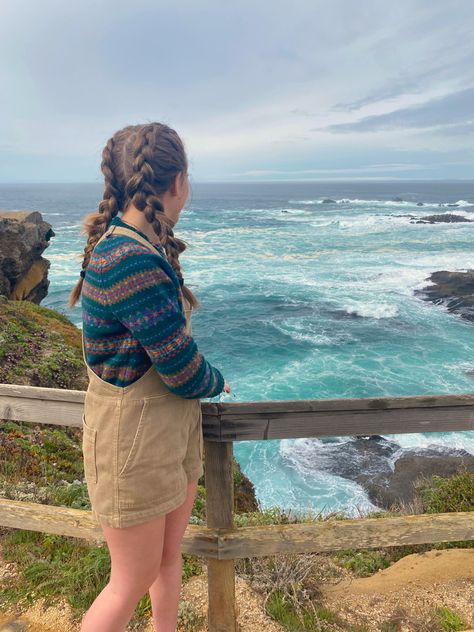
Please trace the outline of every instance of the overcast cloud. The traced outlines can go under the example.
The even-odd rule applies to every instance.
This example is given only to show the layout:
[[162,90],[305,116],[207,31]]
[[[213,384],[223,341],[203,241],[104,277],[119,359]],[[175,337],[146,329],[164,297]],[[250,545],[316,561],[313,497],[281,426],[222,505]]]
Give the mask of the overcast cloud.
[[192,178],[197,181],[356,178],[472,178],[474,161],[474,41],[474,4],[473,0],[399,0],[396,4],[374,0],[297,0],[291,3],[272,0],[228,3],[205,0],[171,2],[156,0],[84,0],[72,4],[57,0],[1,0],[0,5],[0,181],[100,181],[100,152],[111,133],[128,124],[159,120],[177,129],[188,151]]

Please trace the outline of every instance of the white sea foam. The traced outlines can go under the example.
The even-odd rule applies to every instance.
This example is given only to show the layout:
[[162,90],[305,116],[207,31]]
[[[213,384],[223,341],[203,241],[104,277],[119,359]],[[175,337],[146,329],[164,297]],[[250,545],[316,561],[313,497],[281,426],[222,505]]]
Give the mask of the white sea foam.
[[[345,509],[353,516],[357,516],[367,512],[376,510],[377,506],[370,501],[363,487],[355,482],[330,472],[336,458],[334,450],[328,449],[328,445],[316,438],[302,438],[300,439],[285,439],[280,441],[279,454],[282,460],[282,465],[293,469],[301,479],[304,486],[308,486],[312,488],[321,486],[324,490],[324,499],[316,495],[319,501],[323,500],[330,501],[331,510]],[[335,446],[349,442],[348,438],[334,438],[330,445]],[[345,498],[349,494],[350,502]]]
[[404,434],[382,435],[386,438],[395,441],[402,449],[393,455],[394,459],[398,458],[403,455],[403,450],[410,449],[449,447],[458,449],[462,449],[474,455],[474,431],[466,431],[462,432],[440,433],[410,433]]
[[378,319],[385,318],[391,318],[396,317],[399,313],[398,307],[395,305],[387,303],[369,302],[355,302],[347,303],[342,308],[349,314],[353,314],[358,316]]
[[274,328],[296,341],[308,342],[316,346],[336,346],[341,343],[351,340],[351,335],[346,332],[339,331],[330,335],[322,331],[319,323],[315,321],[311,321],[306,318],[300,318],[296,317],[270,323]]
[[71,260],[83,260],[83,253],[57,253],[52,253],[48,252],[48,259],[52,261],[64,261],[73,263],[75,262]]

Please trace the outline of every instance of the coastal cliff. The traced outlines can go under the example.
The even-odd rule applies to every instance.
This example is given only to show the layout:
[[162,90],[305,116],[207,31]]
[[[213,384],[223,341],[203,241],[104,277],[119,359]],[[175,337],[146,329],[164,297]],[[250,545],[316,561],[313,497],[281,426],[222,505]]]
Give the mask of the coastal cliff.
[[49,284],[48,273],[50,262],[41,256],[49,245],[49,241],[55,234],[50,224],[43,220],[41,213],[34,211],[0,211],[0,293],[12,300],[26,300],[39,304],[47,294]]

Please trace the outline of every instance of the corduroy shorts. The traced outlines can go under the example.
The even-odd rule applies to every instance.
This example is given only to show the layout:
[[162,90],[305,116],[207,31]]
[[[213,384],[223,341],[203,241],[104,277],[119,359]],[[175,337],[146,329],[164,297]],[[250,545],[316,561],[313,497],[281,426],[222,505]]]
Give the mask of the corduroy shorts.
[[199,399],[186,399],[173,394],[164,384],[153,366],[135,382],[123,388],[105,382],[86,364],[90,380],[84,403],[82,448],[84,461],[84,473],[94,519],[100,524],[113,527],[125,527],[141,523],[174,510],[185,501],[188,484],[203,475],[203,443],[201,403]]

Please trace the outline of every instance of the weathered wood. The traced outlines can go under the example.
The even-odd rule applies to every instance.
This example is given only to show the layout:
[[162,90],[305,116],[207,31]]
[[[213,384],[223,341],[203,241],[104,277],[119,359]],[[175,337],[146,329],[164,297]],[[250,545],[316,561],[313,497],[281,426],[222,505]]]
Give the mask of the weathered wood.
[[0,388],[0,419],[29,422],[81,427],[85,392],[81,391],[2,384]]
[[384,434],[461,431],[474,429],[474,402],[469,406],[458,406],[438,408],[404,407],[397,409],[393,408],[379,411],[323,411],[263,413],[259,416],[255,414],[221,415],[220,434],[220,441],[264,440],[290,438]]
[[[220,443],[205,441],[204,443],[205,452],[206,521],[208,529],[233,528],[234,487],[233,483],[232,442]],[[235,563],[234,559],[218,560],[210,557],[207,561],[208,579],[208,628],[210,632],[237,632],[235,593]]]
[[296,400],[269,400],[238,402],[222,402],[216,403],[219,413],[222,417],[228,414],[233,415],[256,413],[304,412],[309,411],[346,411],[384,410],[393,408],[433,407],[474,405],[474,394],[470,393],[462,394],[447,394],[404,396],[392,396],[357,398],[340,398]]
[[[474,512],[454,512],[450,513],[427,514],[374,518],[362,518],[342,520],[331,519],[302,524],[268,525],[260,527],[226,528],[212,528],[196,525],[188,525],[182,542],[182,552],[213,559],[220,563],[217,568],[237,558],[283,554],[333,551],[348,548],[374,548],[401,545],[468,540],[474,540]],[[100,542],[104,540],[100,527],[93,519],[90,511],[5,499],[0,499],[0,526],[50,533],[86,539]],[[228,590],[229,582],[223,589]]]
[[[39,387],[23,385],[0,384],[0,419],[40,424],[49,424],[61,426],[82,427],[82,418],[84,403],[85,391]],[[208,440],[218,441],[220,436],[220,424],[216,402],[202,402],[201,406],[203,413],[203,432]]]
[[[47,505],[1,498],[0,503],[0,526],[50,533],[80,538],[100,542],[104,541],[102,530],[92,517],[92,512],[85,510],[80,510],[67,507]],[[181,548],[182,552],[204,557],[217,557],[217,532],[204,526],[194,525],[188,525],[185,532]]]
[[349,548],[375,548],[402,545],[469,540],[474,540],[474,512],[455,512],[451,513],[426,514],[375,518],[340,519],[330,519],[312,523],[250,527],[244,527],[233,530],[219,531],[218,546],[218,558],[222,560],[278,554],[301,553],[333,551]]
[[[249,402],[201,403],[203,414],[203,433],[206,440],[210,442],[332,436],[461,431],[474,429],[474,394],[442,395],[313,400],[282,400]],[[0,384],[0,419],[9,419],[34,423],[43,423],[81,427],[85,392],[72,390]]]

